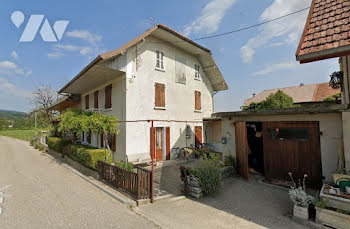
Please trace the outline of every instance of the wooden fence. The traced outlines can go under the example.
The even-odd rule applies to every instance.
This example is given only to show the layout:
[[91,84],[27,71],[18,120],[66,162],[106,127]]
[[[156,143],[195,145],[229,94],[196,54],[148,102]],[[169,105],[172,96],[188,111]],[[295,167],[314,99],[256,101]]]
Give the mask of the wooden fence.
[[116,166],[114,166],[102,161],[98,161],[98,171],[100,178],[106,181],[111,185],[116,188],[127,193],[132,197],[137,200],[143,199],[147,199],[151,197],[151,180],[152,176],[151,171],[138,167],[136,167],[136,172],[131,172]]

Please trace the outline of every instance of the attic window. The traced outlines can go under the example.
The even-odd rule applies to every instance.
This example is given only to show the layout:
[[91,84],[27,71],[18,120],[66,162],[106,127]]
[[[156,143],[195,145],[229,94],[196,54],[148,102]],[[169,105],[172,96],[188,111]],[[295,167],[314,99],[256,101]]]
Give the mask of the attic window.
[[156,50],[156,69],[165,70],[164,65],[164,53],[162,51],[158,50]]
[[195,71],[195,79],[200,79],[200,66],[197,64],[194,65]]

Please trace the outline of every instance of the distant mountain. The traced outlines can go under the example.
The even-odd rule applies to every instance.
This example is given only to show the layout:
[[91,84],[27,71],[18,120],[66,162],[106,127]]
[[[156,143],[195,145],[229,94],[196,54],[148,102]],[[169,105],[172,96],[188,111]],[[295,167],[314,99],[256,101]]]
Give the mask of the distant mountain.
[[30,115],[28,113],[15,111],[3,110],[0,109],[0,117],[4,117],[8,119],[15,119],[22,118],[26,118]]

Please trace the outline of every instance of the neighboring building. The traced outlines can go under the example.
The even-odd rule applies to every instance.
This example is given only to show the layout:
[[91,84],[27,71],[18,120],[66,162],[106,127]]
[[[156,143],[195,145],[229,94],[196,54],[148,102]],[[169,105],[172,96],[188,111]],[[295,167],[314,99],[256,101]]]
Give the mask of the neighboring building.
[[340,69],[342,76],[340,80],[342,83],[342,103],[346,106],[346,110],[342,112],[342,134],[344,141],[344,151],[346,170],[348,173],[350,170],[350,140],[350,112],[349,108],[350,100],[350,83],[350,26],[349,22],[350,18],[350,1],[346,0],[330,0],[326,1],[322,0],[313,0],[305,26],[296,54],[296,59],[302,63],[307,63],[326,59],[339,57]]
[[[76,100],[68,98],[79,96],[80,100],[79,108],[116,116],[119,120],[118,128],[121,132],[116,136],[112,136],[111,147],[114,152],[114,160],[125,160],[131,162],[140,162],[150,159],[150,147],[155,146],[155,157],[158,161],[171,159],[171,153],[183,147],[201,143],[203,135],[202,131],[203,119],[211,116],[214,111],[214,102],[213,97],[216,92],[228,89],[224,79],[213,59],[210,51],[175,31],[160,24],[148,30],[143,34],[116,50],[100,55],[81,71],[78,75],[58,92],[67,95],[62,101],[55,104],[56,109],[69,107],[68,102],[74,105]],[[83,133],[83,143],[97,147],[104,147],[100,137],[93,133]],[[155,143],[151,142],[151,134],[155,134]],[[153,123],[149,120],[154,120],[154,128],[150,127]]]
[[298,86],[288,87],[275,89],[265,90],[262,92],[257,94],[252,97],[245,100],[243,107],[248,106],[252,103],[258,103],[266,99],[270,95],[277,92],[279,90],[283,91],[286,94],[293,98],[294,104],[304,106],[308,106],[321,103],[326,99],[336,94],[340,93],[340,89],[334,89],[330,86],[328,82],[327,83],[323,83],[308,85],[301,84]]

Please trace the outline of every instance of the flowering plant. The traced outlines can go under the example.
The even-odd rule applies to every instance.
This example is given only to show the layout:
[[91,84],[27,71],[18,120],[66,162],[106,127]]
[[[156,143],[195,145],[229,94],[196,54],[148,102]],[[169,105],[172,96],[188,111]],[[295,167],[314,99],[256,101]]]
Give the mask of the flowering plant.
[[302,185],[300,179],[298,181],[298,185],[296,184],[294,180],[291,172],[288,172],[289,176],[290,176],[293,183],[293,186],[290,187],[289,194],[290,200],[296,205],[302,207],[308,207],[310,203],[311,203],[314,201],[314,197],[308,194],[307,195],[305,181],[307,174],[304,174]]

